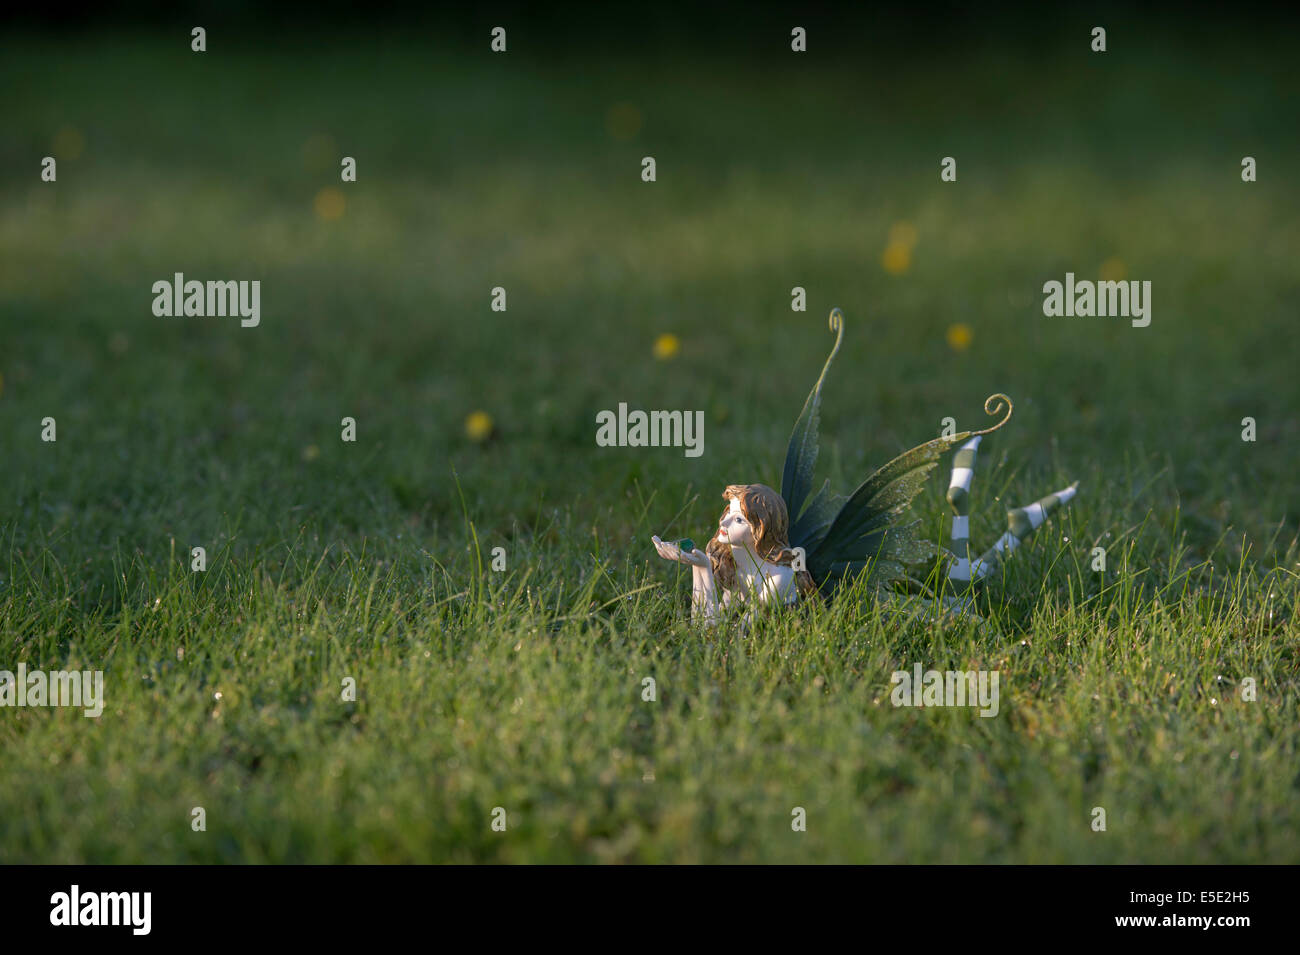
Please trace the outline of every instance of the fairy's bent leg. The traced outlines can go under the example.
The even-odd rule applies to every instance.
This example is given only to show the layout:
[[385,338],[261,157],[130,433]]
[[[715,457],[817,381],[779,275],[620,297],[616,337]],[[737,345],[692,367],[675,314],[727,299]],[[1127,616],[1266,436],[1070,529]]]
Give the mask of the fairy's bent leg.
[[957,560],[947,576],[950,580],[966,583],[971,580],[971,566],[969,552],[969,495],[977,451],[982,438],[977,435],[961,446],[954,455],[953,468],[947,499],[954,513],[951,536],[953,553]]
[[1004,556],[1010,553],[1041,525],[1051,513],[1068,503],[1077,493],[1077,480],[1067,488],[1046,496],[1026,507],[1013,509],[1007,512],[1008,529],[992,548],[971,565],[971,574],[976,579],[982,579],[998,567]]

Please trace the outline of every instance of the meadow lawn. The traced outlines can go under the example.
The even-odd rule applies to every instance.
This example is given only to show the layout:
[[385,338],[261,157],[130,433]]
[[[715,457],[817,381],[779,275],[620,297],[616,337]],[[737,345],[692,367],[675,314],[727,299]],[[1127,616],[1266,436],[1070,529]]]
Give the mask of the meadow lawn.
[[[1201,56],[1126,41],[1105,59],[1013,45],[918,57],[573,56],[428,47],[430,37],[211,39],[203,56],[171,36],[0,39],[0,83],[8,92],[0,138],[0,668],[104,670],[105,712],[96,720],[70,709],[0,708],[0,862],[1300,862],[1300,768],[1296,322],[1300,225],[1295,71],[1282,37]],[[973,484],[972,543],[987,548],[1005,528],[1003,511],[1079,479],[1080,497],[1027,543],[979,599],[987,624],[897,622],[865,598],[764,619],[751,634],[691,627],[688,574],[655,556],[649,537],[708,539],[727,483],[778,483],[790,429],[831,345],[830,307],[845,310],[845,341],[825,388],[819,470],[841,492],[954,417],[959,429],[984,427],[983,398],[1001,390],[1017,402],[1011,424],[985,441]],[[914,666],[1000,671],[1000,714],[892,707],[890,672]],[[1043,316],[1042,285],[1071,273],[1152,281],[1152,322]],[[596,447],[595,415],[618,406],[705,411],[704,450]],[[151,286],[179,271],[189,278],[261,281],[261,321],[153,315]],[[947,543],[946,461],[916,506],[934,540]],[[465,432],[474,411],[492,420],[485,441]],[[1242,183],[1242,156],[1258,159],[1258,182]],[[56,183],[39,181],[44,155],[58,159]],[[357,159],[357,182],[340,182],[341,157]],[[957,158],[957,182],[939,181],[943,156]],[[807,289],[807,312],[790,310],[792,287]],[[642,157],[656,157],[657,181],[641,181]],[[492,288],[507,289],[507,311],[490,309]]]

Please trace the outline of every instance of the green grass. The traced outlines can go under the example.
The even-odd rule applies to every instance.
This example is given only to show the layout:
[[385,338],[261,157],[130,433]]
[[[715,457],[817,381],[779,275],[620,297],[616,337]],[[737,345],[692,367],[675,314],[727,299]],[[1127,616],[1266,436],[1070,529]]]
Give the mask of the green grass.
[[[1297,397],[1293,340],[1300,236],[1295,123],[1281,120],[1297,84],[1280,40],[1200,54],[1123,43],[1101,64],[1074,52],[976,46],[963,55],[748,61],[684,56],[680,60],[496,58],[402,40],[234,46],[196,57],[172,38],[7,39],[0,48],[7,121],[0,133],[0,421],[5,467],[0,512],[0,667],[105,669],[107,704],[98,721],[64,710],[0,709],[0,862],[1300,862],[1300,715],[1297,711]],[[841,490],[941,426],[983,427],[983,397],[1004,390],[1017,401],[1011,425],[985,442],[974,483],[973,543],[993,543],[1005,508],[1080,479],[1077,502],[1036,534],[981,600],[989,625],[899,623],[858,598],[764,622],[750,636],[689,626],[687,577],[653,555],[650,535],[707,537],[727,482],[777,483],[788,432],[831,344],[825,314],[835,304],[847,313],[846,341],[826,387],[821,470]],[[1153,286],[1153,323],[1043,317],[1041,284],[1115,259]],[[262,280],[262,323],[153,317],[151,284],[173,274]],[[891,707],[890,672],[919,662],[933,669],[999,669],[1001,714]],[[595,413],[618,406],[706,410],[705,453],[595,447]],[[905,274],[880,267],[891,225],[912,222],[920,238]],[[79,131],[84,151],[60,159],[56,185],[38,182],[39,160],[66,126]],[[644,122],[630,141],[612,137],[605,118],[615,103],[633,103]],[[942,468],[917,507],[943,542]],[[334,185],[348,200],[338,221],[319,220],[312,199]],[[477,408],[497,421],[491,442],[468,441],[462,423]],[[667,331],[683,341],[677,359],[655,361],[652,342]],[[958,321],[974,331],[969,350],[949,349],[944,332]],[[338,183],[340,156],[358,157],[359,182]],[[939,158],[958,157],[958,183],[939,183]],[[1240,182],[1240,156],[1259,159],[1260,182]],[[641,156],[657,156],[658,182],[639,181]],[[806,315],[788,309],[793,285],[809,289]],[[341,417],[357,418],[358,442],[339,441]],[[508,312],[488,310],[493,286],[508,289]],[[1094,545],[1109,550],[1105,575],[1089,569]],[[188,570],[194,545],[210,555],[205,574]],[[44,416],[57,418],[57,443],[39,440]],[[495,546],[506,548],[507,572],[487,569]],[[1258,441],[1241,441],[1242,417],[1258,420]],[[790,831],[794,806],[808,810],[807,832]],[[1092,807],[1107,809],[1107,832],[1090,829]],[[495,806],[508,810],[506,833],[489,828]],[[357,680],[357,702],[339,699],[345,677]]]

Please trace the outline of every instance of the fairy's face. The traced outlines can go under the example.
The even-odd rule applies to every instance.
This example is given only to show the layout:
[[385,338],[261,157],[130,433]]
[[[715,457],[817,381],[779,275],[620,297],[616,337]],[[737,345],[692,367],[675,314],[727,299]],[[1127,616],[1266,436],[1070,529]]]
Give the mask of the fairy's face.
[[723,516],[720,522],[720,527],[717,539],[721,542],[726,543],[733,547],[742,547],[752,551],[756,548],[752,527],[742,512],[739,501],[733,498],[727,511]]

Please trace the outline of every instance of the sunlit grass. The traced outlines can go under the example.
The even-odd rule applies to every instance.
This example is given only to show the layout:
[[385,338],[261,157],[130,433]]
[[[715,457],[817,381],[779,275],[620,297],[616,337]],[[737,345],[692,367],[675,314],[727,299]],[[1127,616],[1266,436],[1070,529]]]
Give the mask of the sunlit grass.
[[[368,62],[350,49],[241,53],[222,81],[181,73],[188,61],[146,42],[90,50],[31,42],[0,57],[15,112],[0,141],[0,423],[6,462],[0,506],[0,666],[104,668],[107,702],[98,722],[65,711],[0,709],[0,861],[682,861],[1297,862],[1296,441],[1300,434],[1291,340],[1300,236],[1295,183],[1275,172],[1244,186],[1223,129],[1186,122],[1210,80],[1117,58],[1111,97],[1033,62],[891,65],[889,95],[867,103],[833,64],[796,75],[693,63],[651,81],[613,59],[582,74],[500,68],[399,46],[353,90],[343,77]],[[945,416],[977,428],[985,395],[1004,390],[1017,401],[1012,423],[984,443],[973,489],[972,545],[986,548],[1002,530],[1002,510],[1079,479],[1081,496],[1027,543],[979,603],[986,626],[901,624],[870,601],[847,600],[741,634],[690,628],[687,577],[652,554],[650,535],[704,537],[729,482],[778,482],[788,432],[829,348],[829,307],[845,309],[846,341],[825,389],[821,469],[842,492],[893,455],[938,433]],[[1043,318],[1041,285],[1068,272],[1153,281],[1153,322]],[[1001,715],[892,708],[889,674],[917,662],[934,669],[1000,669]],[[630,407],[705,410],[705,454],[595,447],[596,412]],[[263,320],[154,318],[150,285],[179,271],[200,279],[261,279]],[[1257,118],[1256,154],[1294,152],[1294,131],[1245,76],[1221,78],[1232,129]],[[940,97],[945,82],[999,104],[982,125]],[[1133,132],[1125,88],[1159,92],[1161,119]],[[946,539],[941,472],[918,506],[932,537]],[[58,183],[38,182],[39,158],[62,136]],[[939,157],[958,155],[959,181],[940,183]],[[340,156],[358,157],[358,182],[338,180]],[[644,154],[658,157],[659,181],[639,181]],[[906,268],[883,265],[883,250],[906,246]],[[191,547],[206,547],[208,571],[189,572]],[[43,417],[58,419],[58,442],[39,441]],[[790,832],[793,807],[808,810],[808,832]],[[790,311],[792,287],[807,289],[808,312]],[[1240,440],[1242,417],[1257,418],[1259,440]],[[207,832],[190,831],[192,807],[207,809]],[[506,834],[489,828],[495,806],[510,814]],[[1094,806],[1107,808],[1107,832],[1089,829]],[[340,440],[342,418],[356,418],[357,442]],[[490,309],[495,286],[508,289],[508,311]]]

